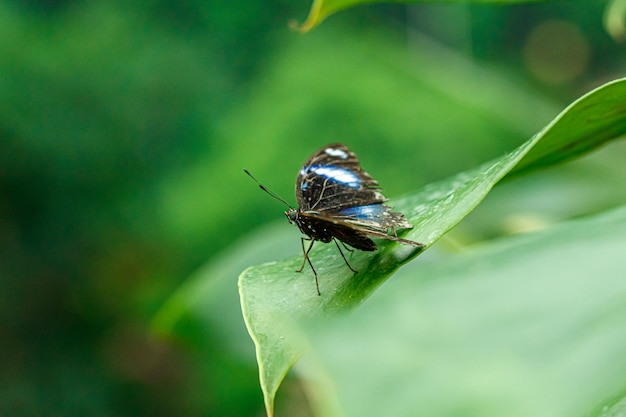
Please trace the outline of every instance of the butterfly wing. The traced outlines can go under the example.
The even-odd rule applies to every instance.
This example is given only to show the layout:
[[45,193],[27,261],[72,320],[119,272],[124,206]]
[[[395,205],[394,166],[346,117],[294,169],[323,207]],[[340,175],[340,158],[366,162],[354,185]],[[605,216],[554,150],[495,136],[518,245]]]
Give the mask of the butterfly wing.
[[352,225],[357,228],[365,230],[371,230],[375,232],[387,232],[388,228],[394,229],[412,228],[412,226],[406,219],[402,213],[392,211],[391,207],[385,205],[381,203],[351,207],[340,210],[334,217],[341,222]]
[[379,190],[378,183],[366,172],[360,167],[358,157],[343,144],[332,144],[324,147],[315,152],[304,164],[297,177],[296,184],[296,197],[300,211],[313,211],[321,214],[325,212],[337,212],[345,208],[381,203],[386,200]]

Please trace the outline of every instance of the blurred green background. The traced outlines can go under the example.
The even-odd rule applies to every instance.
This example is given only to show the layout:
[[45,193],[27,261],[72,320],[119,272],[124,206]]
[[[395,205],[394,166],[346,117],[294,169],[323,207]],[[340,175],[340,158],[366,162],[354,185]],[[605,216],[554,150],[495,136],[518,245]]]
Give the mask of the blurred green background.
[[[204,263],[215,262],[225,250],[261,224],[283,221],[280,204],[267,197],[241,172],[244,167],[289,201],[294,201],[293,186],[301,162],[318,147],[337,140],[348,144],[360,157],[364,167],[378,179],[388,196],[396,196],[504,153],[537,132],[571,101],[599,84],[622,75],[626,57],[623,46],[606,33],[601,23],[606,3],[584,0],[510,7],[440,4],[367,6],[339,13],[305,36],[288,30],[289,19],[304,20],[310,2],[244,0],[239,2],[187,0],[180,2],[103,0],[98,2],[0,0],[0,415],[7,416],[261,416],[264,412],[254,361],[245,361],[219,344],[219,330],[190,327],[167,339],[151,333],[150,319],[181,283]],[[497,205],[527,205],[550,219],[576,216],[610,206],[624,197],[611,188],[602,192],[585,180],[626,175],[624,145],[620,145],[548,176],[543,186],[523,182],[513,191],[504,190]],[[487,207],[456,234],[461,240],[474,241],[505,233],[517,226],[495,222]],[[310,415],[295,383],[286,387],[282,399],[287,416]],[[298,232],[294,228],[291,252],[265,254],[271,260],[297,252]],[[251,355],[253,343],[243,340],[241,349]],[[552,190],[569,190],[558,202]],[[237,275],[227,281],[235,292]]]

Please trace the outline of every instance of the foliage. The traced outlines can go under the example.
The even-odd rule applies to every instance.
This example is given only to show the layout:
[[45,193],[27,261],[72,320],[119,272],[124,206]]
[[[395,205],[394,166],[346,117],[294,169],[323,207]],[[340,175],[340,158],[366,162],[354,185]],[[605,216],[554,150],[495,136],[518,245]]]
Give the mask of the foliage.
[[[0,0],[0,308],[0,414],[15,416],[48,415],[122,416],[195,415],[262,415],[263,407],[253,347],[241,316],[235,277],[248,267],[298,254],[297,233],[282,218],[279,207],[260,193],[240,171],[245,167],[280,194],[292,199],[294,175],[305,156],[321,144],[343,140],[357,151],[367,169],[383,184],[387,196],[398,196],[505,154],[550,121],[566,103],[622,72],[624,52],[600,27],[604,4],[582,0],[501,7],[455,4],[368,6],[338,14],[304,37],[288,29],[287,20],[304,15],[308,4],[279,1],[220,2],[212,0],[122,2],[114,0],[96,2]],[[544,225],[601,212],[624,204],[624,151],[618,144],[565,166],[503,183],[466,219],[401,273],[425,269],[430,258],[453,260],[445,251],[481,241],[494,240],[520,225]],[[572,73],[557,83],[539,78],[532,72],[529,45],[534,32],[556,20],[574,31],[558,31],[550,39],[587,59],[576,73],[563,54],[539,55],[552,74]],[[316,398],[300,365],[278,392],[277,415],[308,416],[316,400],[302,398],[301,385]],[[325,319],[318,329],[303,328],[309,339],[321,343],[334,326]],[[331,361],[318,345],[320,371]],[[378,293],[353,315],[357,321],[363,308],[379,300]],[[621,22],[613,17],[611,27],[619,33]],[[299,277],[304,288],[310,284],[305,273]],[[381,287],[381,301],[387,289],[396,279]]]

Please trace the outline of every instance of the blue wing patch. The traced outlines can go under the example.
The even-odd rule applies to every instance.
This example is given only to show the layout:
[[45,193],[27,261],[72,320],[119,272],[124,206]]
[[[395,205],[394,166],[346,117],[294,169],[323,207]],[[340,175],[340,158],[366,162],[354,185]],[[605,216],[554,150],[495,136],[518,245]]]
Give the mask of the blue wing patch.
[[389,209],[381,203],[367,205],[350,207],[339,211],[339,215],[353,218],[357,219],[366,220],[370,219],[373,220],[378,219],[384,216]]

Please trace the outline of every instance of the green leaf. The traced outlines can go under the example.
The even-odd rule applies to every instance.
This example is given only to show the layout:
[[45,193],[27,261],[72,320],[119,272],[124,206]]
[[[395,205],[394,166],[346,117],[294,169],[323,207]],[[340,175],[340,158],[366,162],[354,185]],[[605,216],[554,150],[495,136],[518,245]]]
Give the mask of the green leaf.
[[624,395],[616,401],[613,401],[611,405],[606,405],[602,407],[600,411],[594,414],[594,416],[601,417],[618,417],[626,415],[626,395]]
[[624,90],[622,81],[618,80],[604,85],[608,88],[600,88],[592,92],[593,100],[579,100],[573,103],[547,126],[539,135],[549,134],[549,140],[542,140],[519,162],[511,174],[517,174],[534,169],[559,163],[576,157],[605,143],[624,133],[624,120],[626,109],[624,105]]
[[[427,2],[429,3],[436,2],[436,0],[314,0],[308,16],[306,20],[302,25],[292,24],[293,28],[303,32],[307,32],[318,25],[330,15],[342,10],[361,5],[379,3],[384,3],[399,2],[403,3],[414,2]],[[545,2],[549,0],[473,0],[472,3],[485,3],[505,5],[510,5],[539,2]],[[439,0],[437,1],[443,3],[468,3],[468,0]]]
[[[249,268],[242,273],[239,279],[239,289],[242,309],[247,328],[255,344],[262,388],[269,417],[273,415],[274,397],[285,374],[304,353],[308,342],[300,333],[302,323],[322,320],[358,306],[399,267],[419,254],[419,250],[383,240],[378,251],[371,253],[355,251],[351,256],[350,262],[360,273],[355,277],[346,266],[334,246],[318,244],[309,254],[318,272],[322,296],[317,297],[312,273],[307,268],[300,274],[294,272],[302,263],[302,256]],[[405,214],[414,227],[402,237],[424,243],[428,247],[469,214],[501,179],[510,173],[518,175],[530,169],[573,158],[607,141],[626,133],[626,78],[606,84],[577,100],[555,119],[549,126],[513,152],[479,167],[426,187],[421,192],[392,202],[393,207]]]
[[324,416],[479,416],[483,417],[508,416],[618,416],[626,404],[614,401],[626,393],[626,331],[626,258],[623,251],[626,238],[626,210],[625,206],[605,214],[566,223],[536,233],[498,239],[472,252],[448,257],[445,263],[432,262],[403,269],[401,278],[387,285],[355,314],[341,316],[331,321],[311,326],[308,333],[315,355],[308,355],[295,367],[314,399],[314,408],[324,411]]

